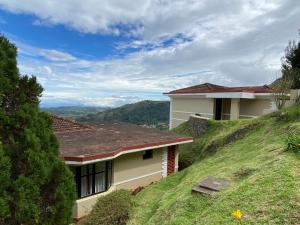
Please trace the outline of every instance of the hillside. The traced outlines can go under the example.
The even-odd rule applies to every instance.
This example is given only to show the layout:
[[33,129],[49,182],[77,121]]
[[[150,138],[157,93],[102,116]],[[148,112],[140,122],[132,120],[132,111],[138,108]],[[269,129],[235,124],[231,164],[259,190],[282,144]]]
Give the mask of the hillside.
[[59,116],[71,118],[75,119],[79,117],[87,116],[87,115],[103,111],[108,109],[110,108],[104,107],[92,107],[74,106],[63,106],[61,107],[54,107],[42,108],[43,111],[46,111],[52,114],[58,115]]
[[[133,225],[148,224],[178,225],[201,224],[205,225],[228,224],[300,224],[300,153],[285,151],[287,145],[285,141],[289,131],[300,135],[300,108],[290,108],[283,112],[277,112],[258,119],[234,121],[210,121],[207,132],[203,135],[195,138],[195,142],[180,149],[182,161],[194,161],[191,166],[169,177],[146,188],[135,197],[135,205],[128,224]],[[230,187],[211,198],[197,194],[192,194],[191,189],[202,179],[207,176],[215,176],[231,180]],[[194,135],[189,124],[185,122],[173,132],[188,135]],[[231,216],[232,211],[241,209],[243,216],[241,222]]]
[[169,118],[169,102],[165,101],[143,101],[132,104],[128,104],[117,108],[110,109],[105,111],[87,115],[83,117],[76,119],[81,122],[92,123],[100,123],[104,121],[115,121],[126,122],[135,124],[142,125],[152,126],[157,128],[166,129],[168,128]]

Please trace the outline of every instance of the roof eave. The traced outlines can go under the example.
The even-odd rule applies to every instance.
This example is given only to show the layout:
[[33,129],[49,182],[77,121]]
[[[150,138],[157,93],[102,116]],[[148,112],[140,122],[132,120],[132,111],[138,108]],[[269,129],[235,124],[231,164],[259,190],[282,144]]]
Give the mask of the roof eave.
[[221,97],[228,98],[246,98],[246,99],[250,98],[255,98],[255,96],[270,96],[273,94],[269,92],[262,93],[246,92],[209,92],[205,93],[175,93],[169,94],[171,93],[164,94],[170,97],[177,96],[204,96],[208,98],[217,98]]
[[183,138],[173,141],[169,141],[161,142],[153,144],[147,144],[143,145],[126,147],[116,151],[109,153],[104,153],[96,155],[86,156],[62,156],[62,158],[65,162],[66,164],[75,166],[78,165],[82,165],[104,161],[111,160],[120,156],[126,154],[143,151],[151,149],[155,149],[175,145],[184,144],[193,142],[193,138]]

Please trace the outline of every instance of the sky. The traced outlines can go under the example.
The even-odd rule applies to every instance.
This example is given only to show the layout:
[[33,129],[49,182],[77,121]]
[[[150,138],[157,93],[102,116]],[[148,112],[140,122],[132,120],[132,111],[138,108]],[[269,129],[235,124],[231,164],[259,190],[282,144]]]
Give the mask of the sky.
[[44,88],[41,105],[45,107],[56,106],[105,106],[114,107],[147,99],[152,100],[168,100],[162,93],[179,88],[208,82],[221,85],[235,86],[268,84],[280,76],[281,59],[284,55],[284,50],[290,40],[299,41],[300,17],[300,0],[134,0],[42,0],[0,0],[0,32],[18,46],[18,64],[21,74],[35,75]]

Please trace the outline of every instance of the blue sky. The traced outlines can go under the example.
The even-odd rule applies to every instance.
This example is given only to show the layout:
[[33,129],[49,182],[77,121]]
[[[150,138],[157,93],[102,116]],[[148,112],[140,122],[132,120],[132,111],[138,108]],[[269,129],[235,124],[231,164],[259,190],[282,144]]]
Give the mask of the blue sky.
[[17,45],[19,52],[18,61],[21,74],[34,74],[45,89],[42,99],[42,106],[79,105],[104,106],[117,106],[146,99],[158,100],[168,99],[161,94],[174,89],[206,82],[210,82],[223,85],[256,85],[267,84],[280,75],[280,60],[284,53],[284,49],[289,40],[298,40],[298,30],[300,26],[300,7],[297,0],[226,0],[218,1],[204,0],[200,1],[192,0],[139,0],[135,1],[121,0],[67,0],[63,1],[53,0],[32,0],[22,1],[0,0],[0,31]]

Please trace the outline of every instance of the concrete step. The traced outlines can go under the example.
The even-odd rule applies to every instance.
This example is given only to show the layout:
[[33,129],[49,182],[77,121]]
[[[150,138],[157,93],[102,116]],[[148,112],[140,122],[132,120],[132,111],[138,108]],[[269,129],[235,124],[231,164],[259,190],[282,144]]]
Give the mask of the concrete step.
[[215,191],[208,189],[198,186],[195,186],[192,190],[192,192],[197,193],[198,193],[211,196],[215,193]]

